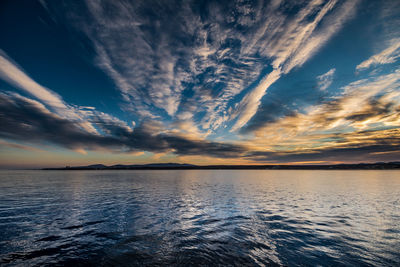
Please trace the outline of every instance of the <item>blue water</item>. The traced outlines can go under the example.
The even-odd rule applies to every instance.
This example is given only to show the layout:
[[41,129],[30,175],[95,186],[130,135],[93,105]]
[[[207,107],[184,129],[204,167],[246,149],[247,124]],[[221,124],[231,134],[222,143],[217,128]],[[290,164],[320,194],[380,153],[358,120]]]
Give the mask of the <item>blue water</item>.
[[400,171],[361,171],[233,170],[188,170],[146,171],[0,171],[0,264],[4,266],[25,265],[30,266],[63,265],[86,266],[152,266],[157,265],[200,266],[245,266],[281,265],[288,266],[340,266],[349,265],[400,266]]

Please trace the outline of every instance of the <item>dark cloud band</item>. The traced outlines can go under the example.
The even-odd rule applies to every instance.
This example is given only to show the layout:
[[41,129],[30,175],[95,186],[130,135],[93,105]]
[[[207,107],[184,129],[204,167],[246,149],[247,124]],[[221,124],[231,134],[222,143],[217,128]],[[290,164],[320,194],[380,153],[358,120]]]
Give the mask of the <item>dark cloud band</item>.
[[103,135],[91,133],[84,130],[80,127],[79,123],[61,118],[49,112],[37,102],[20,97],[0,94],[0,125],[2,125],[0,132],[1,137],[9,139],[38,143],[50,142],[71,149],[83,148],[86,149],[108,149],[116,151],[123,151],[127,152],[139,150],[143,150],[157,153],[172,151],[179,155],[201,155],[217,157],[233,157],[243,154],[245,150],[244,146],[201,140],[191,140],[185,137],[162,133],[154,133],[153,131],[158,125],[149,121],[145,121],[133,131],[129,131],[126,127],[122,127],[117,123],[113,123],[109,121],[102,121],[99,116],[95,124],[108,134]]

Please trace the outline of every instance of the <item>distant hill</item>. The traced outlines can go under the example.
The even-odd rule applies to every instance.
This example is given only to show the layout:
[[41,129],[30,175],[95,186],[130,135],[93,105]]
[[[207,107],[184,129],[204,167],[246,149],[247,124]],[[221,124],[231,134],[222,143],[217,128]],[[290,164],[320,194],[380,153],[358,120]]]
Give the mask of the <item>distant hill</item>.
[[151,163],[153,164],[135,165],[123,165],[119,164],[117,165],[113,165],[106,168],[111,169],[132,169],[151,168],[149,169],[156,168],[173,168],[192,167],[198,167],[195,165],[190,164],[170,163]]
[[329,165],[210,165],[202,166],[189,164],[173,163],[157,163],[138,165],[139,164],[131,165],[124,165],[120,164],[109,166],[101,164],[97,164],[85,166],[76,166],[72,167],[68,166],[59,168],[45,168],[42,170],[136,170],[147,170],[166,169],[164,170],[173,169],[228,169],[237,170],[241,169],[245,170],[256,169],[283,169],[288,170],[292,169],[317,170],[340,170],[363,169],[367,170],[372,169],[378,170],[385,169],[400,169],[400,162],[378,162],[376,163],[343,164]]

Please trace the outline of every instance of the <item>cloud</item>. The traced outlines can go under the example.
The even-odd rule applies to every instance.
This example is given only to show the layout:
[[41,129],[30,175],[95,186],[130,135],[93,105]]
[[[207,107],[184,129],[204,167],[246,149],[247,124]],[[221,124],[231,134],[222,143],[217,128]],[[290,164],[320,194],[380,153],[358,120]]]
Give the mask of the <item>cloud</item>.
[[342,95],[336,97],[319,105],[309,107],[304,113],[296,112],[268,122],[262,127],[254,131],[255,138],[248,141],[248,148],[255,150],[262,148],[270,154],[285,155],[289,158],[288,154],[317,153],[323,158],[325,151],[343,151],[348,148],[356,148],[386,144],[386,147],[397,146],[399,141],[398,137],[400,125],[400,94],[399,90],[400,82],[400,71],[396,70],[392,73],[371,78],[355,81],[342,88]]
[[[201,129],[215,131],[227,125],[229,120],[239,118],[233,130],[243,126],[256,113],[261,99],[270,85],[293,68],[300,66],[318,50],[342,25],[350,16],[357,1],[257,1],[253,2],[237,1],[212,1],[201,3],[197,1],[174,1],[160,2],[138,1],[131,2],[119,1],[87,1],[83,4],[75,3],[55,6],[51,1],[46,1],[46,7],[52,14],[56,14],[62,23],[75,25],[75,29],[85,34],[92,43],[96,54],[96,63],[113,81],[125,100],[124,108],[136,114],[140,119],[149,118],[158,118],[171,122],[192,117]],[[273,70],[265,78],[260,75],[271,66]],[[255,89],[247,92],[255,83],[259,83]],[[233,105],[238,102],[238,106],[231,115]],[[240,101],[244,93],[248,94]]]
[[[30,98],[18,94],[2,93],[0,109],[0,136],[7,140],[25,141],[35,144],[51,143],[83,154],[91,150],[133,154],[149,151],[159,155],[199,158],[218,157],[238,161],[300,160],[303,156],[314,161],[318,156],[333,159],[344,153],[383,155],[385,147],[393,156],[392,144],[398,144],[399,110],[399,71],[356,81],[345,86],[334,96],[329,96],[326,91],[332,83],[336,69],[332,69],[314,79],[297,81],[304,71],[288,83],[282,83],[284,88],[270,88],[280,79],[302,65],[315,55],[327,41],[335,35],[352,16],[359,1],[342,0],[274,1],[127,1],[95,0],[54,2],[42,0],[42,4],[56,22],[66,27],[70,33],[77,34],[92,45],[95,64],[113,81],[123,100],[120,106],[124,112],[134,112],[135,123],[126,113],[127,122],[91,107],[79,106],[67,103],[55,92],[36,81],[4,53],[0,52],[0,78],[21,90]],[[390,47],[358,65],[357,71],[396,61],[399,56],[398,39],[393,38]],[[227,138],[241,141],[223,143],[209,140]],[[238,136],[228,130],[247,134]]]
[[237,156],[245,152],[245,146],[208,141],[200,139],[187,138],[169,133],[164,129],[161,123],[152,121],[145,121],[137,127],[133,131],[119,122],[108,118],[101,113],[101,116],[93,117],[92,123],[101,128],[104,135],[96,134],[85,131],[75,122],[61,117],[52,113],[37,101],[15,94],[8,94],[0,93],[0,123],[2,126],[0,130],[0,137],[7,139],[28,142],[35,144],[51,143],[82,153],[86,153],[86,150],[105,150],[123,153],[132,153],[140,151],[148,151],[156,153],[172,152],[178,155],[205,155],[215,157],[232,157]]
[[33,80],[19,68],[17,64],[12,61],[7,55],[7,54],[0,49],[0,77],[4,80],[8,82],[16,87],[21,89],[44,102],[53,108],[57,110],[68,110],[68,108],[58,95],[46,88],[37,83]]
[[389,161],[397,161],[400,155],[398,148],[400,144],[399,130],[393,130],[384,134],[386,135],[376,139],[371,138],[369,139],[370,143],[349,145],[347,146],[329,147],[318,149],[289,152],[266,152],[256,151],[248,154],[245,156],[253,161],[275,163],[283,163],[288,162],[302,164],[305,162],[310,163],[352,163],[366,162]]
[[[232,159],[238,164],[238,159],[249,162],[285,162],[308,161],[339,161],[356,157],[368,160],[387,158],[389,160],[398,156],[397,150],[400,143],[400,104],[400,94],[396,91],[400,78],[400,74],[396,72],[379,78],[357,81],[343,88],[343,96],[309,110],[307,114],[294,114],[275,121],[255,133],[256,137],[247,141],[242,141],[235,144],[209,141],[200,138],[192,123],[188,122],[167,130],[161,122],[145,120],[133,130],[120,122],[100,113],[89,116],[102,134],[94,134],[83,130],[76,122],[65,119],[51,112],[39,102],[16,94],[0,94],[0,138],[34,144],[55,144],[82,153],[91,150],[96,150],[132,154],[148,151],[157,154],[171,153],[183,157],[210,157]],[[178,127],[185,130],[175,131]],[[380,154],[389,151],[393,153]]]
[[260,104],[261,99],[265,93],[267,88],[271,85],[281,77],[281,70],[274,70],[266,76],[254,90],[253,90],[242,99],[240,103],[236,113],[239,117],[235,124],[230,131],[234,131],[245,125],[256,113]]
[[[90,1],[87,5],[95,23],[101,24],[102,28],[89,28],[86,32],[96,45],[99,64],[114,80],[135,113],[143,117],[143,111],[162,116],[161,108],[172,118],[181,119],[180,114],[197,113],[205,112],[200,124],[205,129],[215,129],[222,124],[220,117],[226,108],[228,101],[240,92],[258,75],[261,65],[257,58],[241,54],[242,42],[248,37],[243,33],[226,24],[240,24],[244,27],[251,27],[251,21],[247,22],[243,19],[252,16],[256,11],[239,3],[233,3],[226,6],[213,2],[200,11],[194,1],[181,4],[171,2],[154,5],[144,3],[126,5],[116,1],[103,5]],[[183,100],[183,92],[188,89],[188,84],[193,92],[192,100]],[[225,9],[240,13],[242,20],[237,22]],[[117,20],[112,11],[108,12],[110,4],[121,15]],[[196,108],[187,108],[185,101]],[[127,14],[123,11],[127,8],[131,13]]]
[[0,138],[0,150],[2,146],[24,150],[36,152],[44,152],[44,150],[35,147],[24,145],[23,145],[11,142],[2,140]]
[[40,101],[39,102],[19,95],[14,96],[23,100],[29,103],[32,103],[46,113],[54,113],[61,118],[74,122],[79,127],[85,131],[95,134],[99,134],[97,130],[109,131],[102,126],[107,123],[116,124],[120,127],[124,128],[128,131],[133,131],[126,123],[111,115],[98,111],[94,107],[86,106],[77,106],[68,104],[57,94],[51,90],[42,86],[27,75],[12,59],[8,57],[6,53],[0,50],[0,77],[12,85],[33,96]]
[[323,91],[327,89],[332,83],[333,79],[336,69],[334,68],[332,69],[331,69],[327,72],[326,73],[321,75],[317,77],[317,85],[321,91]]
[[68,119],[73,120],[79,121],[81,127],[90,132],[96,133],[96,129],[90,124],[86,122],[84,118],[72,107],[66,104],[59,95],[47,88],[46,88],[39,84],[31,78],[10,58],[7,55],[4,51],[0,50],[0,78],[6,81],[12,85],[35,97],[39,100],[44,103],[49,107],[55,112],[61,116]]
[[396,62],[399,57],[400,59],[400,39],[395,39],[391,41],[392,45],[391,45],[387,48],[381,52],[372,56],[368,59],[357,65],[356,70],[360,70],[359,71],[367,69],[373,66],[380,65],[388,64]]
[[260,83],[241,100],[234,117],[238,116],[237,120],[232,129],[232,132],[244,126],[256,113],[263,97],[269,87],[279,79],[284,74],[290,72],[293,68],[298,67],[305,63],[309,58],[317,52],[319,48],[339,30],[352,14],[357,1],[349,1],[341,4],[336,1],[329,1],[325,2],[319,1],[310,1],[306,7],[296,14],[295,18],[291,20],[289,16],[281,18],[282,23],[273,26],[276,28],[267,33],[271,36],[267,39],[270,43],[265,46],[265,50],[273,60],[271,64],[273,68],[272,72],[262,79]]

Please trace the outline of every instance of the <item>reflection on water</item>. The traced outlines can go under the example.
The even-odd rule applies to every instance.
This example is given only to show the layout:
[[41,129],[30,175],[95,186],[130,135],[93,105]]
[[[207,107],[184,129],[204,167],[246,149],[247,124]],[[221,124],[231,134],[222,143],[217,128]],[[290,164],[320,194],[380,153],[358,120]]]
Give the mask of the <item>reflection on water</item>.
[[400,264],[400,171],[359,171],[233,170],[177,170],[169,171],[0,171],[0,265],[64,265],[71,264],[88,266],[115,265],[130,266],[141,265],[290,265],[361,265],[394,266]]

